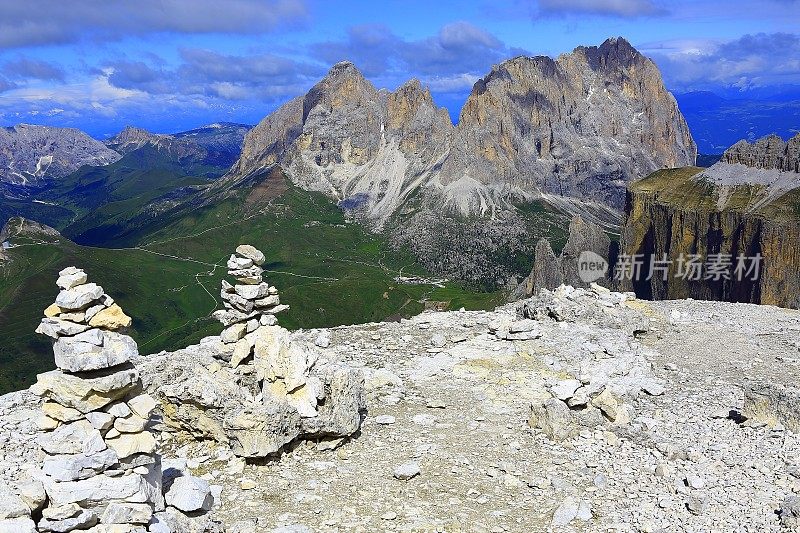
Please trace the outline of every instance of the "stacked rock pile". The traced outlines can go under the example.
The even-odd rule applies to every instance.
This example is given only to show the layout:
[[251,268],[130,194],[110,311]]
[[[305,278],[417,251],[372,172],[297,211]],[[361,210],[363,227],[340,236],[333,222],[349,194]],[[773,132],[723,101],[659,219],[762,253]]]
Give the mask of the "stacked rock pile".
[[39,426],[45,432],[36,439],[45,454],[40,479],[48,502],[37,514],[39,531],[68,531],[93,527],[97,531],[144,531],[156,511],[164,511],[161,465],[155,436],[151,430],[156,401],[142,392],[138,372],[130,361],[138,356],[138,347],[132,338],[119,331],[131,325],[131,320],[99,285],[87,282],[87,274],[82,270],[72,267],[61,271],[57,283],[61,290],[54,304],[48,307],[37,332],[52,337],[57,370],[41,374],[31,391],[44,398]]
[[216,311],[213,316],[226,327],[220,336],[223,343],[233,346],[230,362],[234,368],[253,354],[257,330],[262,326],[272,326],[277,324],[276,314],[289,308],[289,306],[281,304],[277,288],[271,287],[263,279],[263,264],[266,256],[260,251],[251,245],[240,245],[227,261],[228,274],[237,280],[235,285],[223,280],[221,294],[225,309]]

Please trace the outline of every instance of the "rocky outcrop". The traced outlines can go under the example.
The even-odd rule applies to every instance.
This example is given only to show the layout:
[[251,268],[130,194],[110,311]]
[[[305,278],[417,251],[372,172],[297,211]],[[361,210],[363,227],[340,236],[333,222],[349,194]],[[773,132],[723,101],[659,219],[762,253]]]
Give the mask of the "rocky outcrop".
[[559,256],[556,256],[549,242],[545,239],[540,239],[536,246],[534,263],[531,273],[515,288],[510,297],[511,301],[527,298],[537,294],[542,289],[552,290],[564,284],[587,289],[592,284],[609,285],[610,281],[608,266],[611,253],[611,240],[601,227],[593,223],[584,221],[581,217],[574,217],[570,223],[567,241]]
[[739,141],[725,152],[721,159],[722,163],[743,165],[747,167],[800,173],[800,133],[786,142],[777,135],[769,135],[751,144],[745,140]]
[[[800,136],[786,143],[772,136],[751,144],[740,142],[727,151],[720,162],[707,169],[691,168],[660,171],[630,186],[627,199],[625,224],[621,242],[621,259],[635,259],[642,273],[634,276],[631,269],[617,281],[621,288],[635,290],[640,297],[658,299],[691,298],[768,304],[795,308],[800,307],[800,242],[797,237],[800,226],[800,173],[784,168],[794,168],[790,161]],[[651,260],[661,261],[664,269],[648,278]]]
[[288,444],[299,439],[332,439],[340,441],[358,431],[364,410],[364,378],[360,371],[328,360],[313,345],[295,340],[290,332],[277,325],[275,314],[289,307],[280,303],[277,290],[262,281],[264,254],[252,246],[242,244],[228,261],[229,274],[237,279],[236,286],[224,281],[221,295],[226,308],[213,314],[226,327],[220,336],[205,339],[201,344],[175,353],[150,358],[141,366],[146,389],[162,402],[167,425],[200,438],[213,440],[229,445],[236,455],[249,458],[265,457],[279,452]]
[[120,159],[121,155],[76,129],[40,126],[21,124],[10,128],[0,128],[0,184],[26,188],[42,186],[50,180],[63,177],[73,172],[83,165],[100,166],[107,165]]

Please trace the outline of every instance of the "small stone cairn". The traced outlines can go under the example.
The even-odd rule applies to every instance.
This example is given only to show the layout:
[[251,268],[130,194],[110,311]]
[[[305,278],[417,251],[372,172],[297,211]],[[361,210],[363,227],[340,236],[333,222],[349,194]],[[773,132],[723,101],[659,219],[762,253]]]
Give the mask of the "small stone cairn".
[[44,432],[36,440],[46,455],[41,472],[37,477],[46,495],[38,509],[32,509],[39,530],[64,532],[78,529],[96,531],[145,531],[155,512],[164,510],[161,464],[156,438],[151,430],[156,401],[142,391],[138,372],[131,361],[139,356],[136,342],[122,331],[131,325],[131,320],[100,285],[88,283],[85,271],[72,267],[61,270],[57,283],[61,289],[54,304],[45,309],[45,317],[36,331],[52,338],[57,369],[40,375],[31,390],[44,399],[39,426]]
[[289,306],[281,304],[277,288],[271,287],[262,279],[265,257],[263,253],[251,245],[239,245],[227,263],[228,275],[236,279],[235,285],[223,280],[220,294],[226,309],[217,311],[212,315],[226,327],[220,335],[222,342],[233,347],[230,363],[234,368],[253,355],[258,330],[262,326],[273,326],[277,324],[276,314],[289,308]]

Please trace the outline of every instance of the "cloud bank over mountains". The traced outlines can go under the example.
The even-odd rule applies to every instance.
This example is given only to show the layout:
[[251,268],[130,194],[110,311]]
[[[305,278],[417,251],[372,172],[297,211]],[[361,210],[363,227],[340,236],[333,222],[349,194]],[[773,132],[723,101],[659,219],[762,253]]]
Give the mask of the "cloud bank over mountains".
[[[333,7],[311,0],[146,0],[112,4],[95,0],[67,3],[50,0],[32,0],[26,3],[0,3],[0,123],[34,122],[81,127],[100,137],[132,122],[155,130],[184,129],[215,120],[253,122],[291,97],[303,93],[337,61],[350,59],[378,86],[392,89],[413,76],[430,86],[436,100],[448,106],[454,116],[475,81],[502,60],[519,55],[557,55],[581,44],[596,44],[615,33],[624,36],[659,65],[671,90],[751,91],[762,87],[800,86],[800,32],[776,31],[741,34],[731,29],[728,36],[702,35],[686,37],[676,28],[674,39],[651,40],[629,36],[648,24],[681,27],[687,19],[720,15],[721,0],[665,2],[661,0],[506,0],[470,9],[410,0],[403,20],[370,4]],[[761,27],[781,29],[788,13],[800,14],[798,0],[742,0],[742,4],[762,6],[751,15],[764,18]],[[368,23],[357,19],[357,11],[367,11]],[[542,36],[558,33],[558,44]],[[31,13],[49,13],[45,18]]]

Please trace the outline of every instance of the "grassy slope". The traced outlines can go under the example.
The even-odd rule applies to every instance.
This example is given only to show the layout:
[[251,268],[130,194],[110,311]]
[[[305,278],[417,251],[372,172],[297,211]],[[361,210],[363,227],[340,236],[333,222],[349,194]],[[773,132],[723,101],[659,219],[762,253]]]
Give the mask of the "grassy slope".
[[[714,212],[718,210],[717,203],[720,190],[709,182],[690,179],[703,169],[694,166],[681,168],[660,170],[630,185],[631,192],[655,194],[658,202],[671,205],[677,205],[684,209]],[[748,211],[752,215],[772,220],[795,220],[800,214],[800,189],[795,189],[785,194],[777,200],[760,205],[756,210],[752,207],[763,195],[764,187],[753,185],[742,185],[730,188],[724,210],[739,211]]]
[[385,241],[355,224],[347,224],[338,208],[321,195],[291,188],[259,212],[245,207],[249,201],[240,195],[206,208],[194,210],[155,233],[137,236],[142,249],[110,249],[83,247],[64,239],[55,244],[22,246],[8,251],[14,261],[0,271],[0,392],[22,388],[34,380],[35,374],[52,367],[52,354],[48,341],[33,333],[42,311],[56,297],[55,276],[59,269],[72,264],[85,268],[91,280],[101,284],[134,319],[134,334],[143,353],[178,348],[220,331],[222,326],[207,317],[215,307],[225,260],[238,243],[250,243],[262,249],[267,257],[267,279],[280,289],[282,300],[293,307],[280,318],[286,327],[319,327],[378,320],[394,315],[410,316],[423,310],[424,300],[447,301],[451,308],[489,308],[501,301],[499,293],[473,293],[451,283],[445,288],[396,284],[393,279],[397,272],[423,274],[410,254],[390,252]]

